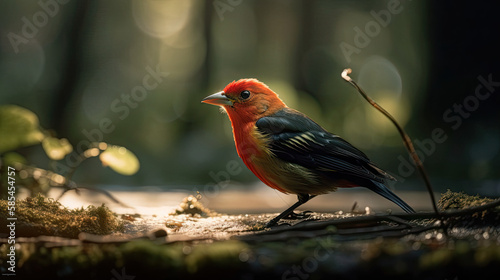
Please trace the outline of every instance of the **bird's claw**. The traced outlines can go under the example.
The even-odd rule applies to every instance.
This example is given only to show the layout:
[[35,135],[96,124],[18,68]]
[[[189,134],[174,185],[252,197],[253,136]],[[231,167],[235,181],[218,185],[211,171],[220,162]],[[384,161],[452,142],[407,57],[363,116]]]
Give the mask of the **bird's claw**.
[[[305,219],[311,216],[312,211],[305,211],[298,213],[292,212],[286,216],[282,218],[276,219],[278,218],[275,218],[269,221],[265,226],[265,228],[270,228],[276,226],[281,219],[292,220],[296,220]],[[285,223],[283,223],[279,225],[281,226],[282,225],[289,225],[291,224]]]
[[265,228],[269,228],[273,227],[277,225],[278,220],[273,219],[271,220],[267,223],[266,222]]
[[286,226],[291,226],[291,224],[285,222],[278,224],[278,221],[272,221],[272,220],[268,222],[264,227],[265,228],[270,228]]
[[308,218],[313,212],[311,211],[305,211],[298,213],[292,212],[283,218],[283,219],[292,220],[296,220]]

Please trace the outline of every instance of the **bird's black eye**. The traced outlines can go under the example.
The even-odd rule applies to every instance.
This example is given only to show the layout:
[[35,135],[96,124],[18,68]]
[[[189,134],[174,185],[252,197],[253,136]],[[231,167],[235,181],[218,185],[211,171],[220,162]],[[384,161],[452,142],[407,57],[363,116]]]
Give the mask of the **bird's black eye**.
[[241,92],[240,95],[241,99],[243,99],[244,100],[249,98],[250,96],[250,92],[247,90],[245,90]]

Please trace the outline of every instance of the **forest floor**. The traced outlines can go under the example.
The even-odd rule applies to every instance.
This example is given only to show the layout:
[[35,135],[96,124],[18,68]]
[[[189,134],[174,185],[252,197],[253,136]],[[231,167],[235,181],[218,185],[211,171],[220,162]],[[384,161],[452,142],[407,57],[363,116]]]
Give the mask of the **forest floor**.
[[[438,220],[430,210],[409,214],[377,212],[365,207],[353,207],[347,211],[327,212],[308,212],[306,218],[283,220],[278,226],[268,229],[264,224],[278,213],[223,214],[208,208],[194,196],[176,195],[176,206],[150,212],[118,207],[112,211],[105,205],[71,209],[57,201],[39,196],[17,201],[15,237],[15,249],[11,250],[8,239],[12,234],[6,223],[8,201],[0,201],[1,218],[0,247],[1,274],[13,274],[9,264],[14,264],[16,279],[27,279],[43,275],[48,278],[67,279],[197,279],[203,277],[222,279],[320,279],[328,278],[349,279],[373,277],[374,273],[381,277],[420,279],[466,279],[498,275],[500,264],[500,201],[448,191],[441,196],[439,205],[444,214]],[[13,250],[15,254],[14,261],[10,263]]]

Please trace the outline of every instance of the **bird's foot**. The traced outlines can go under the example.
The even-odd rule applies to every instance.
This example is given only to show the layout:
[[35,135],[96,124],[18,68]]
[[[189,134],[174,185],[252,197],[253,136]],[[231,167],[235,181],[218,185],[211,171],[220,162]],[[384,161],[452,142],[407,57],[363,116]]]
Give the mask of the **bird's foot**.
[[271,220],[267,223],[266,222],[265,228],[270,228],[276,226],[279,220],[280,219],[275,219],[275,218]]
[[[305,219],[309,217],[310,217],[311,213],[314,213],[311,211],[305,211],[298,213],[292,212],[289,214],[283,217],[277,216],[279,217],[274,218],[268,222],[265,226],[265,228],[268,228],[276,226],[281,219],[292,220],[296,220]],[[279,224],[281,225],[289,225],[291,224],[285,223]]]
[[284,219],[291,220],[295,220],[304,219],[310,217],[311,213],[314,213],[311,211],[305,211],[298,213],[293,212],[282,218]]

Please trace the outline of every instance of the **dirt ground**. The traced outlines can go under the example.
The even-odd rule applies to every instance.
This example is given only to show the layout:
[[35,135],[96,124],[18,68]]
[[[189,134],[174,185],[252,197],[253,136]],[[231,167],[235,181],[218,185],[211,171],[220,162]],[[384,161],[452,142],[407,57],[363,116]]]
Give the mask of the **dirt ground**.
[[[482,276],[490,277],[497,274],[500,263],[500,238],[499,207],[467,214],[451,215],[442,218],[446,226],[434,217],[432,211],[422,210],[412,216],[394,211],[373,210],[361,203],[350,209],[325,212],[308,212],[305,218],[282,221],[278,226],[269,229],[263,226],[280,211],[243,214],[223,213],[205,205],[204,200],[181,193],[162,194],[170,198],[162,207],[156,207],[154,199],[149,205],[138,203],[134,209],[116,206],[110,208],[116,212],[117,229],[112,234],[81,233],[76,237],[61,236],[57,232],[51,236],[40,236],[36,234],[37,226],[26,222],[26,227],[33,230],[31,236],[16,236],[16,278],[23,279],[37,277],[43,274],[50,278],[69,279],[196,279],[209,277],[231,279],[355,279],[373,277],[374,273],[381,277],[419,279],[465,279]],[[480,206],[493,200],[484,201],[477,197],[461,196],[457,198],[444,195],[448,202],[440,205],[451,214],[454,208],[460,208],[459,201],[464,200],[469,206]],[[6,269],[9,250],[7,232],[2,230],[0,251],[1,269],[2,274],[9,273]],[[99,210],[95,225],[101,229],[113,222],[105,210]],[[125,203],[130,204],[126,195],[120,196]],[[255,203],[249,198],[244,204]],[[214,205],[216,201],[212,199],[209,204]],[[163,197],[156,195],[158,202]]]

